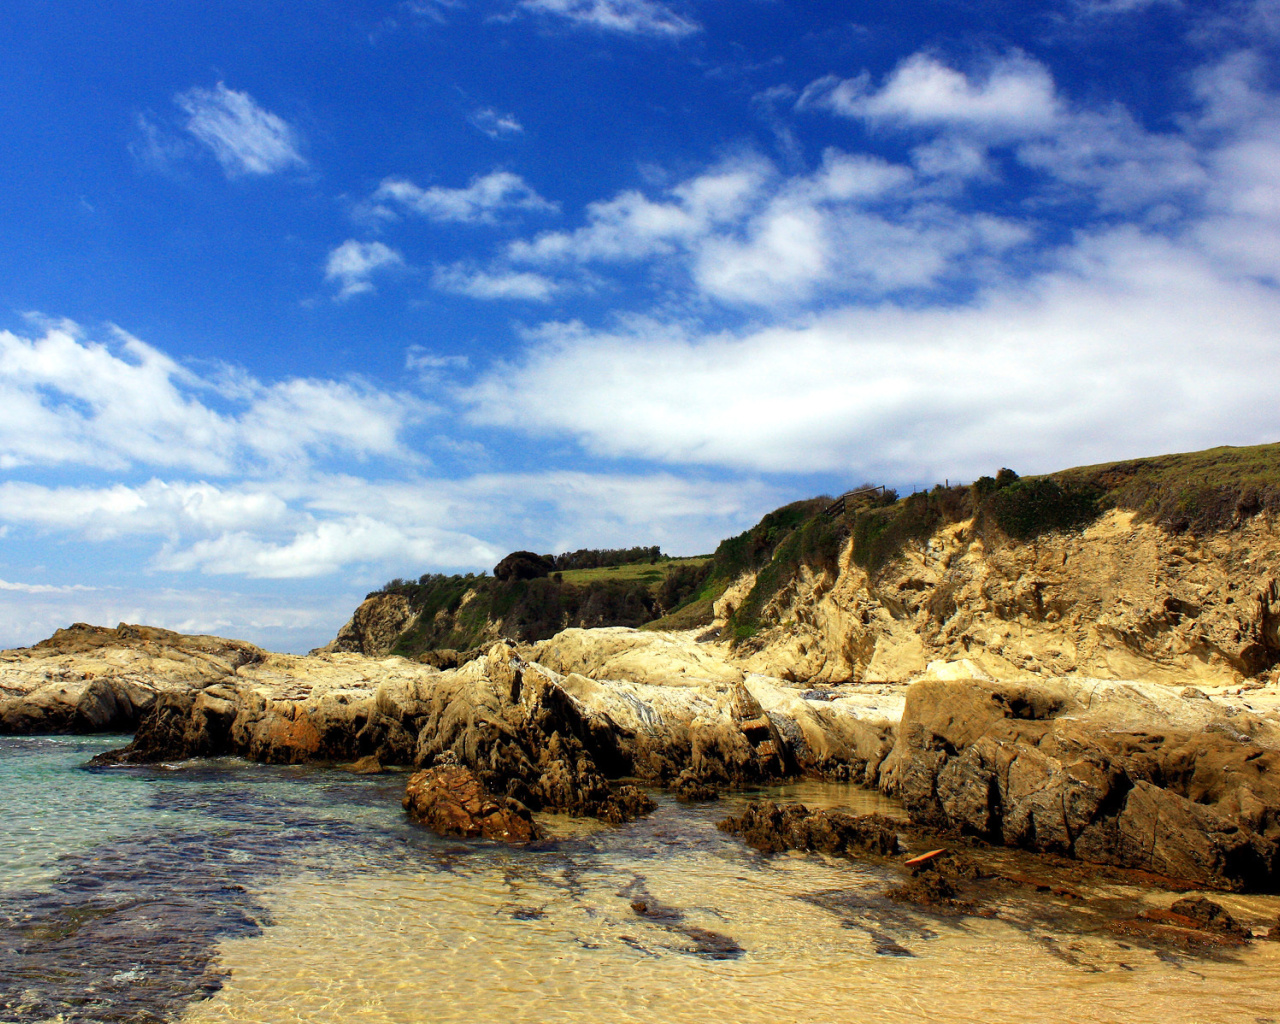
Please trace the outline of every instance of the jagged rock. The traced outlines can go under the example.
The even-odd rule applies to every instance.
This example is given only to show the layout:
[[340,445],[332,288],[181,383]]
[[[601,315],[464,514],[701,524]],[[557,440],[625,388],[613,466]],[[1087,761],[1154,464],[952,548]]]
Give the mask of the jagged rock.
[[900,796],[914,821],[937,827],[954,828],[1003,843],[1144,870],[1224,888],[1272,888],[1280,876],[1280,761],[1275,724],[1243,713],[1230,717],[1219,705],[1182,697],[1159,686],[1097,682],[1013,683],[926,681],[910,686],[895,746],[882,771],[881,787]]
[[406,597],[396,593],[375,593],[368,596],[357,608],[352,617],[339,631],[335,640],[311,653],[357,653],[376,658],[385,657],[392,649],[400,636],[415,620],[417,616]]
[[480,837],[512,843],[526,843],[539,838],[540,832],[527,807],[510,797],[499,797],[489,792],[473,770],[455,763],[445,763],[416,773],[408,781],[403,801],[404,808],[411,818],[445,836]]
[[[1236,683],[1272,671],[1280,662],[1280,550],[1273,515],[1252,516],[1230,532],[1202,537],[1169,534],[1154,524],[1136,521],[1132,511],[1112,510],[1081,532],[1044,534],[1029,544],[985,537],[970,520],[946,526],[871,576],[853,561],[852,543],[846,544],[835,571],[799,570],[760,610],[761,631],[740,649],[745,670],[794,681],[906,681],[928,670],[930,664],[967,660],[980,672],[998,679],[1079,675],[1165,682],[1179,687]],[[746,596],[741,586],[717,608],[721,619]]]
[[719,795],[717,789],[700,779],[693,771],[686,769],[680,773],[671,785],[671,789],[679,800],[683,802],[705,802],[717,800]]
[[741,836],[747,844],[765,853],[775,853],[790,849],[822,852],[850,857],[870,855],[885,857],[897,853],[899,848],[897,832],[893,822],[878,815],[852,815],[840,812],[821,810],[811,811],[802,804],[779,805],[766,800],[749,803],[740,815],[727,817],[717,825],[723,831]]

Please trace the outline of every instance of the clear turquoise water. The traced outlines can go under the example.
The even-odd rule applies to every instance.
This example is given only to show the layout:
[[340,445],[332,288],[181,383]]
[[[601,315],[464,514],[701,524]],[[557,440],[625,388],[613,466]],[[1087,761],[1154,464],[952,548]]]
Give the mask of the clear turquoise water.
[[[1280,1017],[1280,945],[1267,943],[1211,961],[1146,950],[1095,935],[1068,934],[1010,904],[997,919],[936,918],[882,899],[891,875],[884,867],[802,855],[763,858],[715,829],[715,822],[748,794],[714,805],[686,807],[661,797],[657,813],[623,828],[548,816],[552,840],[523,850],[442,839],[406,823],[399,809],[404,775],[356,776],[328,768],[258,766],[231,759],[152,768],[85,769],[91,755],[124,742],[118,738],[0,738],[0,1021],[373,1022],[474,1021],[863,1021],[1257,1022]],[[770,796],[858,810],[893,810],[875,795],[836,785],[771,789]],[[1234,911],[1276,915],[1276,900],[1233,902]]]

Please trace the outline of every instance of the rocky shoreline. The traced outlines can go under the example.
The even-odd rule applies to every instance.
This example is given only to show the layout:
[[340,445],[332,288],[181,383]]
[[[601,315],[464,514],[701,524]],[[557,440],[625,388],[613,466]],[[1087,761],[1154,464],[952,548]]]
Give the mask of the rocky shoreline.
[[[350,654],[276,655],[239,642],[123,625],[115,630],[77,625],[36,646],[0,655],[0,726],[7,733],[137,729],[132,743],[101,760],[126,765],[232,754],[267,763],[346,762],[436,770],[447,765],[482,807],[510,807],[517,817],[545,809],[623,822],[651,807],[636,781],[691,797],[798,776],[848,779],[899,798],[915,825],[1011,847],[1144,872],[1223,890],[1275,892],[1280,884],[1280,714],[1270,692],[1237,690],[1233,695],[1153,684],[1079,679],[983,680],[962,663],[942,666],[906,685],[841,685],[812,688],[742,670],[724,645],[697,642],[696,636],[618,629],[568,630],[545,642],[519,647],[500,642],[456,668]],[[419,800],[414,813],[426,821],[434,812]],[[457,834],[489,834],[463,822]],[[449,786],[425,788],[449,800]]]

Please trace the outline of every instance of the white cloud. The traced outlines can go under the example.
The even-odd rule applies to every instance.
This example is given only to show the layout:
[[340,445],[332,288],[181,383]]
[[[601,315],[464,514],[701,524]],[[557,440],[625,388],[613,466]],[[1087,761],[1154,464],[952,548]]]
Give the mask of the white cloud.
[[349,452],[365,457],[391,454],[406,460],[412,457],[398,441],[406,426],[435,410],[428,404],[402,394],[388,394],[361,382],[302,378],[294,378],[263,388],[253,403],[240,417],[239,428],[245,446],[274,461],[295,460],[307,453]]
[[[434,412],[430,404],[404,394],[381,391],[361,381],[293,378],[266,385],[242,373],[221,373],[205,380],[139,339],[113,328],[113,346],[88,340],[77,325],[65,321],[46,324],[42,336],[28,338],[0,330],[0,467],[75,465],[121,471],[139,466],[177,468],[218,476],[283,462],[304,463],[316,457],[341,453],[359,458],[389,455],[410,458],[397,439],[406,428]],[[215,408],[204,400],[213,397],[226,408]]]
[[701,27],[694,21],[674,11],[669,5],[652,0],[520,0],[520,6],[529,11],[564,18],[572,24],[616,33],[676,39],[698,32]]
[[504,171],[496,171],[475,178],[464,188],[451,188],[436,186],[424,189],[405,179],[389,178],[383,181],[372,197],[372,210],[377,215],[394,216],[393,207],[437,221],[467,223],[493,223],[500,212],[511,210],[554,212],[558,207],[542,197],[518,175]]
[[336,298],[342,300],[361,294],[372,292],[374,288],[371,279],[375,273],[404,265],[404,260],[400,253],[381,242],[360,242],[350,238],[329,252],[324,270],[326,279],[340,285]]
[[201,540],[182,550],[163,553],[157,560],[157,568],[169,571],[198,571],[218,575],[230,574],[259,578],[306,578],[328,575],[354,563],[387,561],[432,566],[462,567],[494,561],[502,555],[498,550],[463,533],[420,527],[407,529],[363,514],[317,523],[283,543],[272,543],[246,532],[226,533],[210,540]]
[[440,290],[483,300],[519,300],[543,302],[549,301],[560,289],[556,282],[542,275],[526,271],[500,270],[496,272],[485,271],[465,264],[437,268],[432,279],[433,286]]
[[119,468],[135,461],[162,466],[184,465],[205,472],[224,472],[229,467],[235,432],[233,423],[183,391],[194,383],[194,377],[158,350],[118,330],[114,332],[117,350],[86,340],[75,325],[65,321],[48,325],[42,338],[25,338],[0,330],[0,469],[33,464],[76,463],[104,468]]
[[91,592],[97,588],[82,585],[63,585],[31,584],[12,582],[0,579],[0,590],[25,594],[67,594],[87,592]]
[[846,117],[930,127],[959,126],[997,136],[1038,131],[1052,125],[1061,111],[1052,78],[1044,66],[1018,53],[994,61],[980,78],[972,79],[926,54],[917,54],[900,63],[878,90],[872,89],[869,74],[842,80],[832,75],[811,84],[801,97],[800,106],[824,107]]
[[175,102],[187,115],[186,130],[212,151],[228,176],[273,174],[294,167],[306,167],[306,162],[299,152],[300,139],[295,129],[278,116],[262,108],[247,93],[229,89],[220,81],[214,89],[194,88],[175,96]]
[[[467,393],[476,423],[574,437],[593,454],[777,472],[838,472],[923,479],[981,473],[1002,460],[1035,469],[1056,469],[1064,456],[1078,462],[1099,461],[1120,451],[1147,452],[1269,440],[1280,431],[1280,412],[1271,400],[1279,382],[1280,294],[1265,285],[1223,274],[1201,251],[1131,229],[1093,235],[1062,254],[1058,270],[1022,287],[994,287],[970,306],[924,309],[892,306],[834,311],[795,325],[764,328],[738,335],[702,334],[645,321],[624,332],[592,331],[578,325],[547,325],[535,338],[526,359],[487,374]],[[1246,422],[1237,413],[1240,408],[1255,410]]]
[[542,263],[561,261],[626,261],[667,254],[708,234],[717,226],[737,222],[751,209],[773,174],[772,166],[758,157],[732,161],[672,188],[665,200],[656,202],[635,191],[624,192],[611,200],[592,203],[587,208],[587,225],[572,232],[545,232],[531,241],[517,241],[509,247],[508,256],[515,261]]
[[479,108],[472,113],[468,119],[471,124],[484,134],[493,139],[509,138],[524,133],[524,128],[513,113],[502,113],[491,107]]

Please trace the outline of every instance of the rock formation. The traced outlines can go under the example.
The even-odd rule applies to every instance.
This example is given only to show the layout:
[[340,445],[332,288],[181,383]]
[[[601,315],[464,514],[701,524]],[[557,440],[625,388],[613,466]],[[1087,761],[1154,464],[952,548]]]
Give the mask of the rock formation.
[[385,657],[392,649],[401,634],[416,617],[407,598],[397,594],[376,593],[368,596],[357,608],[352,617],[339,631],[335,640],[311,653],[357,653],[376,658]]
[[268,653],[248,643],[209,636],[191,636],[153,627],[122,624],[113,629],[77,623],[30,648],[0,652],[0,731],[11,734],[122,731],[131,731],[162,695],[183,693],[235,677],[237,669],[263,661]]
[[[905,681],[924,671],[930,662],[968,660],[982,674],[997,678],[1078,675],[1186,684],[1237,682],[1270,671],[1280,660],[1280,532],[1273,516],[1255,515],[1229,533],[1172,535],[1154,524],[1136,521],[1133,512],[1114,510],[1081,532],[1050,533],[1022,543],[982,534],[970,519],[946,526],[919,544],[910,544],[887,566],[872,576],[852,562],[852,542],[846,544],[835,571],[800,570],[768,601],[759,617],[764,628],[741,648],[741,663],[746,670],[798,681]],[[753,578],[748,575],[716,607],[722,618],[740,603]]]
[[403,802],[404,809],[412,819],[431,828],[439,834],[473,838],[480,837],[512,843],[527,843],[539,837],[540,833],[527,807],[510,797],[496,797],[486,789],[477,775],[470,769],[452,762],[446,762],[415,774],[408,781]]
[[[445,670],[397,657],[376,660],[353,654],[273,655],[243,643],[123,626],[115,630],[76,626],[35,647],[0,655],[5,695],[0,723],[6,732],[127,726],[127,717],[90,714],[110,699],[138,722],[134,742],[107,759],[132,763],[232,754],[270,763],[331,762],[431,768],[449,761],[469,770],[479,788],[443,817],[489,817],[483,807],[555,810],[620,822],[650,809],[652,802],[630,779],[704,799],[720,788],[764,783],[797,774],[850,780],[900,796],[913,821],[999,843],[1168,875],[1216,887],[1275,889],[1280,878],[1280,692],[1069,678],[992,681],[971,661],[936,664],[910,684],[807,684],[749,671],[727,643],[698,643],[698,631],[663,633],[624,629],[570,630],[537,645],[492,644],[484,653]],[[778,820],[778,829],[805,833],[814,848],[826,849],[828,827]]]
[[914,821],[976,835],[1001,843],[1127,867],[1225,888],[1274,889],[1280,881],[1280,720],[1222,706],[1195,692],[1184,696],[1158,685],[1079,680],[997,683],[955,680],[918,682],[909,687],[894,750],[881,769],[880,788],[900,796]]

